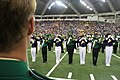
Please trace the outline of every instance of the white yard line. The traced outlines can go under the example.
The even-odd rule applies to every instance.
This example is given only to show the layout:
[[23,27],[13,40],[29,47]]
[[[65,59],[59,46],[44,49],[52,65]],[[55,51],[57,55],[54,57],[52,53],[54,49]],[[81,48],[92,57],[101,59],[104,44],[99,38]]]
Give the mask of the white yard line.
[[95,80],[94,76],[95,75],[91,74],[90,75],[91,80]]
[[72,77],[72,72],[69,72],[68,77],[67,78],[71,79]]
[[113,75],[110,76],[114,79],[112,80],[119,80]]
[[119,59],[120,59],[120,57],[114,54],[111,54],[114,56]]
[[74,80],[76,79],[71,79],[59,78],[49,77],[50,79],[59,80]]
[[45,75],[49,77],[50,75],[55,69],[64,58],[67,54],[67,51],[62,57],[60,60],[60,62],[56,64],[55,65],[55,66]]

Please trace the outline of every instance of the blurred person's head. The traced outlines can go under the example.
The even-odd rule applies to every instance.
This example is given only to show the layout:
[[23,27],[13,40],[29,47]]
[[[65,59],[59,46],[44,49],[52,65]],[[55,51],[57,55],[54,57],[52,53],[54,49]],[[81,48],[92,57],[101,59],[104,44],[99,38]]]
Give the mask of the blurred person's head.
[[19,55],[22,55],[26,50],[28,42],[29,44],[29,39],[34,29],[34,14],[36,7],[36,1],[34,0],[0,0],[0,57],[7,57],[5,56],[13,58],[16,57],[19,58],[24,61],[25,61],[25,59],[21,59],[21,58],[17,56],[17,54],[13,57],[12,54],[18,52],[18,53],[23,51],[24,52]]

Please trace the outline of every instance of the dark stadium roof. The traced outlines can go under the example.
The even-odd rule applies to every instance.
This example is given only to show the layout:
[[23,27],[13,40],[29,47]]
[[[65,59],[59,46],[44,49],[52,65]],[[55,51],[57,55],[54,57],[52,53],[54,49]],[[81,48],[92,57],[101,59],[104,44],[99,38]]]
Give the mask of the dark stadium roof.
[[35,15],[65,15],[70,14],[70,15],[74,14],[72,15],[76,14],[74,15],[87,14],[92,14],[103,13],[120,12],[120,0],[106,0],[106,2],[102,2],[101,0],[82,0],[84,1],[94,10],[90,10],[80,3],[80,0],[60,0],[61,2],[67,6],[67,8],[66,8],[59,6],[56,4],[51,7],[51,9],[48,9],[48,7],[56,0],[37,0],[37,9]]

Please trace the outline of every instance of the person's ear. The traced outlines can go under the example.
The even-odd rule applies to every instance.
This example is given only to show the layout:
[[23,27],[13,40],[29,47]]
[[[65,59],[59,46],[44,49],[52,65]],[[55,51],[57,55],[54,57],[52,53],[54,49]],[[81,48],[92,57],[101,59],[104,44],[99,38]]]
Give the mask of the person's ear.
[[28,25],[28,33],[26,34],[31,35],[34,31],[34,16],[30,18]]

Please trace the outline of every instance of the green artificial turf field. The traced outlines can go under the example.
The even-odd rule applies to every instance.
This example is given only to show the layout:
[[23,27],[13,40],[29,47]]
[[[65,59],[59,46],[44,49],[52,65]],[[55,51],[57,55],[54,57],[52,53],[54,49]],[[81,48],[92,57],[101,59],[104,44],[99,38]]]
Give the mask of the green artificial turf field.
[[[30,49],[28,50],[29,56],[29,58],[30,68],[33,69],[39,73],[43,75],[46,75],[50,77],[61,78],[68,79],[68,74],[72,74],[70,78],[72,79],[83,80],[120,80],[120,59],[114,56],[112,56],[111,65],[110,67],[106,67],[105,64],[105,54],[101,53],[100,52],[98,58],[98,62],[97,66],[93,66],[92,61],[92,54],[88,54],[87,52],[86,57],[86,65],[84,66],[80,65],[80,57],[78,53],[79,53],[77,49],[77,52],[74,54],[73,59],[73,64],[69,65],[68,62],[68,54],[66,53],[61,53],[61,57],[64,56],[60,63],[56,66],[54,70],[49,74],[47,73],[56,65],[55,62],[55,53],[53,48],[52,51],[48,51],[48,59],[47,63],[42,63],[42,57],[41,50],[37,55],[37,59],[35,63],[33,63],[31,62],[31,58]],[[120,52],[119,49],[117,55],[120,56]],[[90,76],[92,75],[93,77]]]

